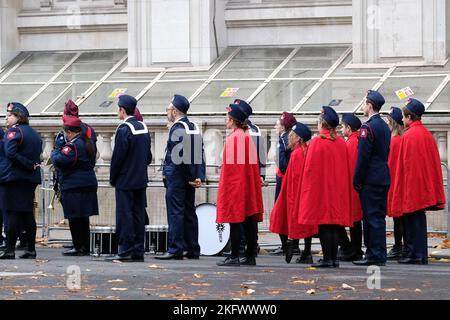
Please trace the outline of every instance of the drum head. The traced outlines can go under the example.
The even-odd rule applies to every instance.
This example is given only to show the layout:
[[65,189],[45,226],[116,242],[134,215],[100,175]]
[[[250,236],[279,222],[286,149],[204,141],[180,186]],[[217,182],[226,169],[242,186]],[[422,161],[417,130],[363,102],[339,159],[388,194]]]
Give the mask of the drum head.
[[206,203],[199,205],[196,209],[196,213],[198,218],[199,232],[199,239],[198,239],[200,247],[201,255],[205,255],[209,256],[218,254],[224,249],[228,242],[230,235],[230,228],[229,224],[216,224],[216,206],[212,204]]

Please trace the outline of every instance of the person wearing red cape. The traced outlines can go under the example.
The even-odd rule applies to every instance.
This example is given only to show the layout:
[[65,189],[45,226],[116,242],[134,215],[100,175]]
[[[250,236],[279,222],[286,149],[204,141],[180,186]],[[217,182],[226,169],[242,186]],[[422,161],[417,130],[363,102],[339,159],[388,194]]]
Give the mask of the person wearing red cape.
[[339,118],[335,110],[328,106],[323,106],[318,123],[319,135],[311,140],[305,160],[300,192],[298,199],[299,203],[297,212],[299,224],[318,226],[319,236],[323,254],[323,259],[311,266],[323,268],[336,268],[340,266],[337,256],[340,226],[349,227],[353,224],[350,209],[350,174],[346,144],[344,140],[337,135],[336,128],[339,123]]
[[312,263],[311,246],[312,236],[318,233],[316,226],[308,225],[299,225],[298,220],[297,211],[295,207],[298,203],[297,198],[299,195],[305,159],[308,147],[307,143],[311,138],[311,131],[304,123],[297,122],[293,127],[288,137],[288,149],[292,151],[287,169],[283,179],[280,193],[272,210],[270,220],[270,231],[274,233],[282,234],[287,236],[286,249],[286,262],[290,263],[295,248],[298,248],[299,243],[299,239],[305,239],[305,249],[295,263]]
[[[230,223],[231,255],[224,260],[217,263],[218,266],[225,266],[256,265],[256,259],[257,231],[254,222],[262,222],[264,210],[262,196],[262,187],[260,175],[258,157],[255,144],[250,136],[246,122],[247,116],[239,104],[230,104],[227,109],[226,128],[232,131],[227,138],[223,149],[222,162],[217,199],[216,223]],[[239,257],[240,233],[240,224],[243,224],[246,242],[246,256],[240,262]]]
[[388,195],[387,216],[393,218],[394,230],[394,244],[390,251],[387,254],[387,260],[396,260],[406,256],[406,245],[404,237],[402,212],[393,213],[392,207],[395,200],[393,193],[394,193],[394,187],[396,179],[396,171],[399,159],[399,154],[402,137],[404,131],[403,116],[401,109],[396,107],[392,107],[387,117],[389,127],[391,131],[391,139],[388,163],[391,179],[391,184]]
[[[294,115],[287,112],[283,112],[280,117],[276,122],[274,128],[279,136],[279,138],[276,150],[275,160],[277,168],[276,173],[275,204],[281,191],[283,178],[285,174],[289,164],[290,158],[292,151],[288,146],[288,138],[292,128],[297,122]],[[288,238],[287,233],[279,233],[281,243],[281,247],[278,248],[271,253],[271,255],[285,255],[286,251],[286,245]]]
[[[348,261],[359,260],[363,258],[362,243],[362,211],[358,192],[351,190],[351,209],[353,222],[353,226],[350,229],[351,242],[349,239],[345,228],[340,228],[340,248],[339,261]],[[342,115],[341,128],[342,135],[346,138],[346,143],[348,154],[350,173],[352,175],[355,169],[358,156],[358,142],[359,130],[362,124],[359,118],[353,114],[349,113],[345,113]]]
[[421,118],[425,111],[424,105],[418,100],[410,98],[403,110],[403,119],[406,129],[401,141],[393,196],[395,200],[392,207],[392,214],[403,214],[404,232],[407,248],[407,257],[397,261],[403,264],[428,264],[427,237],[427,228],[425,211],[442,210],[445,206],[445,198],[440,157],[436,142],[432,135],[421,122]]

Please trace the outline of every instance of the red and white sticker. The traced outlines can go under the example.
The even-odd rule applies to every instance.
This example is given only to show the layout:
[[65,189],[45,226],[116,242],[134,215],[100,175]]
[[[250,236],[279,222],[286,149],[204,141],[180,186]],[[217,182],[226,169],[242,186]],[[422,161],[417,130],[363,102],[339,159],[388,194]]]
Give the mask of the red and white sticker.
[[360,133],[360,137],[363,138],[367,138],[368,134],[368,130],[366,129],[361,129]]
[[8,139],[12,139],[15,138],[16,134],[16,132],[12,131],[13,132],[9,132],[7,136]]
[[62,153],[66,155],[68,155],[72,150],[70,147],[66,146],[62,149]]

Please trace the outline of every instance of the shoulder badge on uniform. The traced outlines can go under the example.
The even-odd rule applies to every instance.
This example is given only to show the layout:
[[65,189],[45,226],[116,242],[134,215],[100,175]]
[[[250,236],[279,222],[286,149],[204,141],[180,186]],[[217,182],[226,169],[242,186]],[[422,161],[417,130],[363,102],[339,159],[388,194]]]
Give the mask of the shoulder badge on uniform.
[[11,139],[15,138],[16,134],[16,132],[12,131],[13,132],[9,132],[7,135],[7,138],[10,139]]
[[368,136],[368,129],[364,128],[363,127],[360,131],[360,133],[359,137],[362,138],[367,138]]
[[72,150],[69,146],[65,146],[62,150],[62,152],[64,155],[68,155]]

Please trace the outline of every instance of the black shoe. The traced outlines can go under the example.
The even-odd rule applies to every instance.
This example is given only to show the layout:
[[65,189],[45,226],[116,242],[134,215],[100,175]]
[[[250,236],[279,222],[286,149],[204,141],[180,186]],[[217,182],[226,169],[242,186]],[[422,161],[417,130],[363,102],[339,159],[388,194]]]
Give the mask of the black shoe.
[[269,255],[283,255],[285,254],[285,250],[281,247],[278,247],[278,248],[271,252]]
[[35,259],[36,257],[36,251],[31,251],[25,250],[23,254],[18,257],[21,259]]
[[391,250],[387,253],[387,258],[388,260],[392,260],[401,259],[403,254],[403,247],[401,246],[396,246],[394,245]]
[[337,261],[327,260],[320,259],[318,262],[319,263],[312,264],[311,267],[320,268],[335,268],[339,267],[339,263]]
[[117,254],[117,255],[110,257],[105,258],[105,261],[109,261],[111,262],[115,261],[128,262],[134,262],[134,259],[132,255],[131,254],[125,255],[121,255]]
[[242,265],[254,266],[256,265],[256,261],[255,257],[246,257],[242,259],[241,258],[240,263]]
[[63,256],[85,256],[89,255],[89,252],[83,250],[79,250],[74,248],[63,252],[62,253]]
[[240,266],[240,262],[239,258],[236,258],[228,257],[224,260],[216,263],[218,267],[219,266]]
[[285,258],[286,263],[290,263],[294,254],[294,246],[296,242],[297,241],[288,239],[286,243]]
[[183,256],[177,255],[167,252],[165,254],[153,257],[156,259],[163,260],[170,260],[172,259],[177,260],[182,260],[183,258]]
[[311,254],[307,255],[303,254],[305,253],[303,251],[301,255],[299,258],[297,258],[295,262],[298,264],[313,264],[313,258]]
[[[227,252],[222,252],[222,256],[229,257],[231,257],[232,253],[233,252],[229,251]],[[240,250],[239,253],[239,257],[245,257],[246,255],[244,250]]]
[[425,259],[417,258],[418,259],[410,258],[406,258],[404,259],[398,260],[398,263],[401,264],[410,264],[427,265],[428,263],[428,259],[423,258]]
[[384,262],[374,260],[362,259],[363,260],[358,260],[352,261],[353,264],[359,266],[368,266],[373,265],[380,266],[384,266],[387,264]]
[[0,259],[5,260],[11,259],[15,259],[15,254],[14,252],[10,252],[4,251],[0,253]]
[[199,259],[199,255],[195,255],[191,253],[187,253],[187,254],[183,256],[186,257],[188,259],[198,260]]
[[144,256],[142,255],[134,255],[132,256],[133,262],[144,262]]

